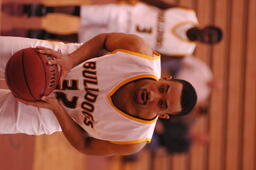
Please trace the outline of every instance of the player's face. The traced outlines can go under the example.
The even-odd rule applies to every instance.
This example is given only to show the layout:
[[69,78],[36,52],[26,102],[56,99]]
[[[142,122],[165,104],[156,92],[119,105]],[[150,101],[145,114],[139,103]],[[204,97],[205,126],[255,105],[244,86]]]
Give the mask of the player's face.
[[217,42],[218,40],[218,33],[215,31],[211,29],[203,28],[205,29],[202,29],[199,35],[199,41],[203,43],[209,44],[213,44]]
[[136,112],[144,114],[150,114],[155,113],[161,117],[161,116],[166,115],[170,113],[175,114],[175,112],[177,112],[181,111],[181,96],[183,85],[179,82],[167,80],[161,80],[157,81],[150,81],[147,83],[142,85],[134,90],[133,95],[133,99],[135,110]]

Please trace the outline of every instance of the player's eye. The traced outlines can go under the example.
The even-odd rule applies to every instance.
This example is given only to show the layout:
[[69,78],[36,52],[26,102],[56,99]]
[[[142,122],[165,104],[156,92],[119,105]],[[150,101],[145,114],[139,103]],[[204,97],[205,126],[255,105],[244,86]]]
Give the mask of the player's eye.
[[166,100],[161,100],[163,99],[159,100],[158,104],[161,109],[167,109],[167,104]]
[[168,85],[161,85],[159,88],[159,92],[162,93],[167,93],[168,90],[170,86]]
[[159,87],[159,91],[160,93],[164,93],[165,92],[165,88],[164,85],[162,85]]

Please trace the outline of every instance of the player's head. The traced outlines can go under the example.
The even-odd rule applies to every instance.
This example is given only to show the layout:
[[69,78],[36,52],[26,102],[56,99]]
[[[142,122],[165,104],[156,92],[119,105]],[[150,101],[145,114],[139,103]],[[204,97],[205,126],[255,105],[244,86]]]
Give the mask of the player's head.
[[[187,114],[191,112],[196,104],[197,100],[197,95],[195,90],[193,86],[187,81],[179,79],[169,79],[169,81],[179,83],[183,86],[182,87],[180,95],[180,101],[179,99],[180,105],[181,107],[179,111],[175,111],[167,113],[168,115],[175,116],[182,116]],[[162,117],[162,115],[159,116],[163,118],[169,118],[167,117]]]
[[200,29],[200,28],[195,27],[191,29],[187,32],[188,38],[193,41],[198,41],[205,44],[215,44],[221,41],[223,36],[221,28],[211,25],[205,27]]
[[192,85],[188,82],[184,80],[174,79],[169,78],[165,78],[158,81],[150,81],[141,86],[135,91],[135,95],[134,99],[135,101],[134,106],[138,109],[135,111],[145,114],[150,114],[154,113],[158,116],[162,118],[167,119],[171,116],[179,116],[188,114],[192,110],[195,105],[197,100],[197,96],[195,90]]
[[220,42],[222,39],[222,30],[218,27],[210,25],[205,27],[201,30],[201,33],[199,41],[203,43],[212,44],[214,44]]

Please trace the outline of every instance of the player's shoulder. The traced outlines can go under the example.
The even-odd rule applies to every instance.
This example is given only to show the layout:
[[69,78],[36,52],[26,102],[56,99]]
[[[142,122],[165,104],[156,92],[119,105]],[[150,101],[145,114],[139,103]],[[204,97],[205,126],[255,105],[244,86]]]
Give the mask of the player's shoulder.
[[123,42],[124,42],[123,49],[125,50],[132,51],[138,53],[140,53],[144,55],[151,56],[153,52],[153,51],[145,41],[140,37],[136,35],[132,34],[128,34],[125,38]]

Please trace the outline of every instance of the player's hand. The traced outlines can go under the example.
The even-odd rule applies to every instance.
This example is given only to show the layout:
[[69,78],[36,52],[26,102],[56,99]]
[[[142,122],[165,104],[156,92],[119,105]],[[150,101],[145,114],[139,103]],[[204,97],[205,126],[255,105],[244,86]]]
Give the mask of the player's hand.
[[18,101],[23,103],[27,105],[31,105],[36,107],[40,107],[47,108],[53,111],[58,110],[62,107],[59,102],[55,97],[49,97],[43,96],[41,99],[41,101],[37,101],[33,102],[20,99],[21,98],[16,98],[17,101],[18,99]]
[[71,62],[70,61],[70,57],[67,55],[62,54],[59,52],[53,50],[49,48],[41,47],[37,47],[39,53],[49,55],[51,55],[56,59],[49,61],[49,64],[58,64],[56,65],[60,66],[61,70],[61,74],[60,78],[59,83],[60,88],[62,89],[62,83],[64,79],[68,73],[72,68]]

